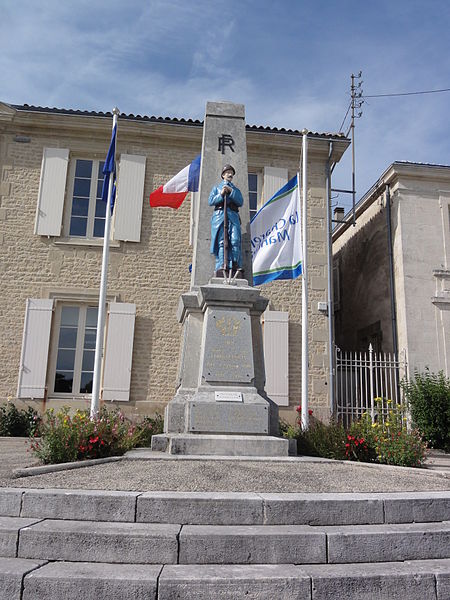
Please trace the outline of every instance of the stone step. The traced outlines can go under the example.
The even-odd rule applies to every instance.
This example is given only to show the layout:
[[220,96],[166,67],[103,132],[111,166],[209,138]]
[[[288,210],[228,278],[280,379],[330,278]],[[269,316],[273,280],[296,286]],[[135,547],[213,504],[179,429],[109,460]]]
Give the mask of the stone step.
[[450,560],[431,560],[400,563],[389,563],[346,565],[232,565],[176,566],[168,565],[163,568],[159,581],[158,600],[186,600],[194,598],[196,600],[248,598],[260,600],[292,600],[296,599],[313,600],[360,600],[364,598],[372,600],[448,600],[450,596]]
[[256,564],[261,563],[278,564],[290,562],[299,563],[346,563],[377,562],[448,558],[450,554],[450,521],[441,523],[420,523],[347,526],[300,526],[296,525],[230,526],[215,526],[187,525],[182,527],[179,538],[179,564]]
[[30,519],[18,517],[0,517],[0,557],[17,557],[17,548],[19,533],[19,531],[23,528],[38,522],[38,519]]
[[122,523],[95,522],[63,520],[44,520],[20,529],[17,556],[21,558],[35,559],[121,563],[155,564],[162,563],[176,564],[178,560],[178,536],[181,526],[172,524]]
[[296,563],[326,563],[326,535],[320,529],[306,525],[277,525],[227,526],[187,525],[182,528],[180,535],[179,564],[258,564],[265,563],[269,564]]
[[76,563],[64,562],[48,563],[25,577],[23,595],[21,600],[48,600],[48,598],[66,600],[78,600],[82,598],[100,600],[151,600],[157,598],[157,585],[162,565],[118,564],[80,562]]
[[177,455],[206,455],[227,456],[288,457],[291,445],[288,439],[265,435],[199,434],[177,433],[165,433],[152,436],[152,450]]
[[275,494],[271,493],[199,492],[130,492],[52,489],[24,489],[0,488],[0,516],[36,519],[60,519],[114,522],[171,523],[204,525],[345,525],[450,521],[450,492],[411,492],[378,494],[328,493],[309,494],[295,493]]
[[82,597],[103,600],[191,600],[250,598],[256,600],[327,600],[333,599],[359,600],[364,597],[373,600],[447,600],[450,596],[450,560],[431,560],[349,565],[296,565],[292,564],[226,565],[147,565],[76,562],[56,562],[46,563],[22,559],[2,558],[0,562],[0,587],[1,597],[10,600],[78,600]]
[[327,526],[291,525],[193,525],[83,521],[46,519],[38,521],[21,517],[0,517],[0,556],[42,560],[54,560],[149,564],[236,564],[329,563],[334,564],[368,562],[383,562],[448,558],[450,553],[450,522]]

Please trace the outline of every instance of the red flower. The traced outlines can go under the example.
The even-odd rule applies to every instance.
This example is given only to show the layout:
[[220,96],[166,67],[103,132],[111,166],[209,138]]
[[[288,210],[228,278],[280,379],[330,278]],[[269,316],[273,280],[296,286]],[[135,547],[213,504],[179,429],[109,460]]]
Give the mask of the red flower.
[[89,442],[92,444],[96,443],[99,439],[99,436],[95,436],[97,437],[91,438],[90,437]]
[[314,410],[310,409],[308,411],[309,416],[313,415],[313,411]]

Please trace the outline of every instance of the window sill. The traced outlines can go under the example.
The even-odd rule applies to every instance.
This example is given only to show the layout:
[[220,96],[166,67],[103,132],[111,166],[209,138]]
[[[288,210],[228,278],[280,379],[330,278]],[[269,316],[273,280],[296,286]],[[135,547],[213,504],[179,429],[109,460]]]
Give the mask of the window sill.
[[[47,397],[46,401],[51,402],[66,403],[60,406],[68,406],[72,402],[77,404],[76,408],[83,409],[89,409],[91,404],[92,394],[83,394],[63,393],[51,392]],[[110,404],[114,402],[121,405],[124,401],[117,401],[105,400],[101,398],[100,400],[100,404]],[[83,404],[83,407],[78,405]]]
[[[62,238],[54,239],[53,242],[56,245],[86,246],[95,247],[103,247],[103,238],[93,239],[73,237],[69,237],[67,238]],[[109,247],[114,249],[116,248],[120,248],[120,242],[115,240],[110,240]]]

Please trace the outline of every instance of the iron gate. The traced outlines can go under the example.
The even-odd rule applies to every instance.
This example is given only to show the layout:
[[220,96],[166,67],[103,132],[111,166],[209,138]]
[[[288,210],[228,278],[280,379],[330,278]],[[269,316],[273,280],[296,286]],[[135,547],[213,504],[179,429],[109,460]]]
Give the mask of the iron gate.
[[335,363],[336,367],[335,386],[336,419],[347,427],[352,421],[358,419],[366,412],[371,414],[373,420],[376,416],[376,407],[375,398],[390,399],[395,404],[402,404],[403,399],[400,381],[407,376],[407,365],[405,352],[401,357],[392,353],[374,352],[371,343],[367,352],[360,352],[342,351],[335,345]]

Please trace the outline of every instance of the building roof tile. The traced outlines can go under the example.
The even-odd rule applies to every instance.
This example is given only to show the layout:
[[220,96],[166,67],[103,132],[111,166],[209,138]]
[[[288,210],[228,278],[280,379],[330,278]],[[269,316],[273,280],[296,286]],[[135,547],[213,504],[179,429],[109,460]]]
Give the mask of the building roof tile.
[[[11,107],[20,112],[34,112],[93,117],[108,118],[112,118],[112,112],[93,111],[50,107],[44,107],[25,104],[23,105],[13,105],[12,103]],[[142,121],[156,123],[169,123],[169,124],[200,127],[203,126],[203,121],[199,120],[170,117],[162,117],[128,114],[121,113],[120,118],[135,121]],[[264,132],[274,134],[283,134],[301,136],[301,131],[292,129],[269,127],[271,126],[252,125],[246,124],[247,131]],[[318,132],[309,132],[309,136],[341,139],[343,140],[347,139],[344,133]]]

